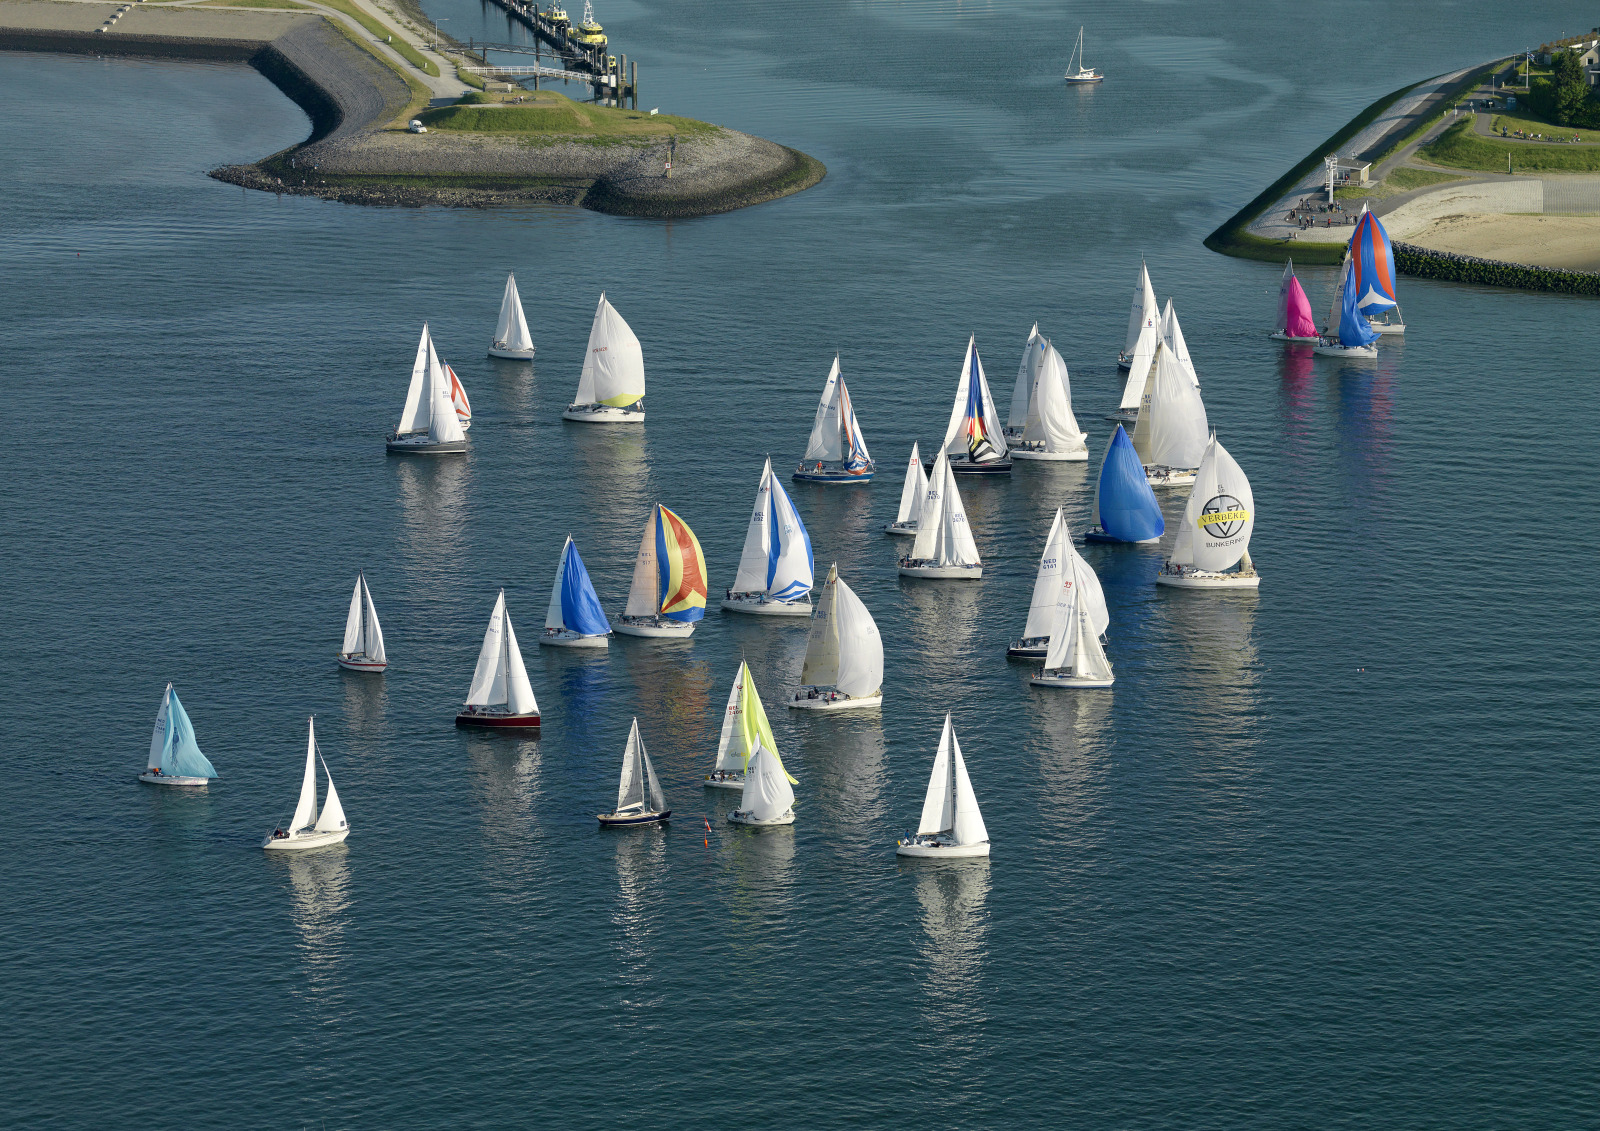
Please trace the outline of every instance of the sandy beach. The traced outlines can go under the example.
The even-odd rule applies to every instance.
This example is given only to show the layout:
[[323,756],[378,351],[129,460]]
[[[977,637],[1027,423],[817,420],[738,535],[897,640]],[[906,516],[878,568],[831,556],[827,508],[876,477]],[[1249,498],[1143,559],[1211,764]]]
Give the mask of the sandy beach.
[[1406,238],[1406,242],[1435,250],[1514,263],[1577,270],[1600,270],[1600,216],[1497,214],[1464,214],[1441,217],[1419,232]]

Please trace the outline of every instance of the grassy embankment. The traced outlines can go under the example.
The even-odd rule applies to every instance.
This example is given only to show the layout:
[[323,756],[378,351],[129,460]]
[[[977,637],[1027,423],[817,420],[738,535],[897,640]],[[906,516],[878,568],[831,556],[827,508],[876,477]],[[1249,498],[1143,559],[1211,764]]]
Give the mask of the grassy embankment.
[[316,0],[321,4],[338,11],[354,20],[380,40],[388,40],[387,44],[416,68],[433,77],[440,76],[439,67],[396,33],[396,29],[385,24],[348,0]]
[[294,0],[202,0],[202,2],[190,6],[212,8],[233,8],[309,10],[306,5],[294,2]]
[[1381,181],[1365,187],[1337,188],[1335,195],[1338,200],[1380,200],[1420,188],[1467,179],[1462,176],[1436,170],[1399,166],[1394,169]]
[[712,135],[719,127],[696,120],[670,115],[651,115],[647,112],[577,103],[557,92],[541,91],[524,94],[525,102],[510,105],[500,95],[472,94],[456,105],[432,109],[419,116],[430,129],[502,135],[518,135],[532,145],[568,141],[590,144],[621,144]]
[[1583,143],[1600,142],[1593,130],[1556,125],[1533,111],[1519,106],[1516,110],[1495,112],[1489,128],[1497,134],[1503,126],[1510,133],[1521,130],[1528,134],[1539,133],[1551,137],[1564,139],[1578,135]]
[[1567,173],[1600,172],[1600,146],[1516,142],[1482,137],[1473,132],[1473,120],[1468,118],[1453,125],[1432,142],[1417,151],[1417,157],[1434,165],[1488,172],[1540,173],[1545,172]]

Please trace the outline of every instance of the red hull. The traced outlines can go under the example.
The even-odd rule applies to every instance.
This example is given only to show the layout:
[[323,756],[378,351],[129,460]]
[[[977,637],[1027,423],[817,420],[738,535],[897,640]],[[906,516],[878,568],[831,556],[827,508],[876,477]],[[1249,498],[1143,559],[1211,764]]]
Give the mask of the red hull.
[[496,729],[539,729],[541,725],[540,715],[508,716],[489,716],[463,713],[457,715],[455,722],[457,727],[466,727]]

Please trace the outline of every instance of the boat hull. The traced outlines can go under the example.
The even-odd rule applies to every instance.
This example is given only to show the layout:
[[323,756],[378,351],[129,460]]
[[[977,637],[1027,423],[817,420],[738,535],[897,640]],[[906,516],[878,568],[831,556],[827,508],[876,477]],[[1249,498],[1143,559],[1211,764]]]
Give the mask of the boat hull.
[[1197,469],[1161,469],[1145,467],[1146,480],[1153,489],[1167,488],[1181,486],[1191,486],[1195,482]]
[[965,845],[923,845],[904,843],[897,844],[896,854],[900,856],[929,859],[955,859],[988,857],[990,853],[990,842],[984,842],[979,844]]
[[324,848],[344,842],[351,830],[347,829],[325,832],[315,832],[289,838],[266,838],[261,846],[263,850],[280,852],[293,851],[306,851]]
[[1088,458],[1087,450],[1079,452],[1058,453],[1012,448],[1009,454],[1013,460],[1028,461],[1073,462],[1086,462]]
[[1270,339],[1284,342],[1314,344],[1320,342],[1320,337],[1316,336],[1291,336],[1282,331],[1276,331],[1268,335]]
[[794,471],[791,477],[794,481],[821,484],[845,484],[870,482],[876,470],[871,469],[858,473],[853,473],[840,469],[809,470],[802,466]]
[[776,817],[764,820],[757,820],[738,810],[729,813],[727,819],[730,823],[754,827],[774,827],[794,824],[795,819],[792,808]]
[[613,622],[612,629],[617,634],[639,637],[665,639],[687,639],[693,634],[695,626],[693,622],[678,622],[666,620],[655,623],[626,623],[619,620]]
[[915,524],[893,522],[886,525],[884,529],[886,535],[908,537],[915,537],[917,530]]
[[810,617],[813,609],[809,600],[793,602],[764,597],[759,599],[738,597],[728,597],[721,602],[721,608],[725,611],[752,615],[802,617]]
[[1118,370],[1126,371],[1131,368],[1131,355],[1119,353],[1117,364]]
[[468,440],[431,443],[425,435],[419,438],[409,438],[391,439],[386,441],[386,453],[392,455],[437,455],[465,453],[468,449]]
[[[959,476],[1004,475],[1011,473],[1013,466],[1011,460],[1007,458],[979,463],[953,459],[948,462],[952,473]],[[934,461],[924,460],[925,470],[931,473]]]
[[1120,423],[1126,426],[1135,424],[1137,420],[1137,410],[1119,410],[1111,414],[1106,415],[1103,419],[1109,422]]
[[364,673],[381,673],[385,671],[388,663],[373,661],[363,656],[351,657],[341,655],[336,658],[339,666],[347,670]]
[[744,779],[740,777],[736,779],[716,779],[707,775],[702,784],[706,788],[730,789],[742,792],[744,785]]
[[897,570],[900,576],[925,579],[951,579],[972,580],[981,579],[983,572],[982,566],[952,565],[905,565],[903,559]]
[[624,815],[615,813],[607,814],[597,814],[597,819],[602,827],[623,827],[663,823],[669,820],[672,811],[666,811],[628,814]]
[[616,423],[635,424],[644,422],[645,414],[644,410],[627,407],[621,408],[597,404],[593,405],[571,405],[562,413],[562,420],[587,423]]
[[1029,682],[1033,686],[1065,689],[1102,688],[1112,687],[1115,679],[1095,679],[1073,676],[1055,676],[1041,674],[1030,678]]
[[1100,83],[1104,81],[1103,76],[1096,75],[1091,77],[1073,76],[1065,76],[1063,81],[1069,85],[1090,85]]
[[1193,589],[1257,589],[1261,583],[1259,574],[1224,573],[1195,570],[1181,574],[1159,573],[1156,578],[1156,584],[1174,588]]
[[1369,325],[1372,330],[1381,335],[1402,335],[1406,332],[1404,322],[1394,323],[1374,321],[1369,319]]
[[147,783],[168,786],[193,787],[205,787],[211,779],[200,777],[177,775],[153,774],[148,771],[139,775],[139,781]]
[[489,357],[511,360],[532,360],[535,355],[535,347],[530,347],[525,350],[516,350],[504,348],[496,344],[489,347],[487,353]]
[[820,694],[815,698],[803,697],[798,693],[788,701],[787,705],[790,709],[814,711],[835,711],[881,707],[883,694],[879,693],[873,695],[856,697],[842,696],[832,699]]
[[456,727],[501,730],[541,729],[541,717],[537,714],[515,715],[494,715],[466,712],[461,712],[456,716],[455,723]]
[[599,634],[589,635],[574,633],[566,630],[557,633],[541,635],[538,642],[542,646],[577,648],[609,648],[609,634]]
[[1007,648],[1007,656],[1014,658],[1042,658],[1048,654],[1048,637],[1040,638],[1043,642],[1037,642],[1030,638],[1012,642]]
[[1108,544],[1137,545],[1157,544],[1161,541],[1159,537],[1144,540],[1132,541],[1125,540],[1108,535],[1102,529],[1095,527],[1086,531],[1084,537],[1085,543]]
[[1313,353],[1317,355],[1353,358],[1372,359],[1377,357],[1377,350],[1375,346],[1363,346],[1347,347],[1335,344],[1331,345],[1319,344],[1313,347]]

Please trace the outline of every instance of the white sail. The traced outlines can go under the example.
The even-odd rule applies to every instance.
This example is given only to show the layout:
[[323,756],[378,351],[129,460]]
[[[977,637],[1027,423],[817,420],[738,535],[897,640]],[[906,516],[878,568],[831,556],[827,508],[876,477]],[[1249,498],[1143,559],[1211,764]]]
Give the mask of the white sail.
[[1153,322],[1144,326],[1133,348],[1128,376],[1119,405],[1120,410],[1130,410],[1138,407],[1152,371],[1155,354],[1160,344],[1160,335]]
[[770,584],[766,587],[769,594],[786,599],[800,599],[808,594],[814,583],[814,564],[809,536],[791,499],[781,484],[774,477],[771,492],[772,510],[776,520],[776,529],[773,534],[778,544],[778,560],[771,565]]
[[316,792],[314,718],[309,722],[308,735],[308,742],[302,787],[295,811],[287,831],[292,835],[309,826],[313,825],[316,819]]
[[532,348],[533,344],[513,274],[508,274],[494,339],[495,344],[509,351],[524,351]]
[[1064,360],[1049,342],[1042,342],[1040,374],[1034,385],[1026,413],[1023,440],[1033,442],[1042,442],[1046,453],[1064,454],[1086,452],[1085,438],[1072,412],[1070,400],[1069,380]]
[[[1196,468],[1204,454],[1209,434],[1209,427],[1203,402],[1198,388],[1178,363],[1173,351],[1163,348],[1158,353],[1155,375],[1148,393],[1149,427],[1145,427],[1145,411],[1143,407],[1136,431],[1145,435],[1148,449],[1139,451],[1147,464],[1177,468]],[[1135,447],[1140,449],[1140,439],[1136,434]]]
[[1348,245],[1341,263],[1341,269],[1332,296],[1329,318],[1326,328],[1330,335],[1337,339],[1342,318],[1342,300],[1348,274],[1350,270],[1351,261]]
[[1201,461],[1170,559],[1175,563],[1218,572],[1228,569],[1241,560],[1247,552],[1255,520],[1252,491],[1248,479],[1230,453],[1212,435]]
[[1068,563],[1067,554],[1072,552],[1062,509],[1057,508],[1040,561],[1026,623],[1023,632],[1024,639],[1047,636],[1050,632],[1055,613],[1062,575]]
[[981,563],[954,477],[945,452],[942,448],[935,460],[919,520],[919,526],[910,557],[945,565],[977,565]]
[[836,462],[844,459],[844,451],[841,440],[840,399],[840,365],[836,355],[831,368],[821,396],[803,460]]
[[883,678],[883,648],[881,636],[873,618],[863,603],[848,585],[841,580],[836,580],[837,591],[833,614],[837,627],[839,662],[834,685],[841,693],[854,697],[871,695],[881,691]]
[[646,799],[646,783],[642,760],[642,743],[636,718],[634,718],[622,760],[618,793],[615,811],[620,812],[630,808],[642,808]]
[[733,588],[737,592],[761,592],[766,590],[769,552],[769,539],[772,535],[771,527],[773,478],[770,457],[765,462]]
[[369,587],[361,574],[357,578],[364,597],[364,614],[365,620],[363,628],[364,635],[363,646],[368,657],[376,663],[387,663],[383,635]]
[[406,400],[396,431],[396,435],[412,434],[428,430],[432,403],[425,396],[431,339],[427,322],[423,327],[414,363]]
[[1144,327],[1152,321],[1156,313],[1154,293],[1149,277],[1146,264],[1142,261],[1134,292],[1124,350],[1125,355],[1132,353]]
[[558,563],[558,569],[553,582],[545,624],[546,629],[561,629],[565,628],[562,604],[562,591],[568,556],[567,551],[574,541],[569,533],[564,543]]
[[427,425],[430,441],[434,443],[457,442],[464,439],[465,435],[452,401],[450,382],[439,361],[431,337],[427,344],[427,392],[430,416]]
[[479,655],[466,701],[467,705],[481,707],[504,703],[506,678],[504,669],[505,651],[504,643],[505,607],[504,589],[497,597]]
[[934,762],[917,831],[919,836],[949,831],[954,826],[955,791],[952,787],[951,774],[951,751],[953,728],[951,716],[947,713],[943,731]]
[[166,730],[172,686],[169,681],[164,691],[155,721],[149,757],[147,765],[149,770],[159,769],[166,742]]
[[645,377],[641,345],[629,325],[601,293],[594,318],[574,404],[602,404],[614,407],[623,407],[635,403],[645,395]]
[[501,667],[501,685],[508,713],[517,715],[538,714],[539,708],[531,686],[509,614],[508,608],[503,614],[504,640]]
[[361,649],[365,602],[361,578],[358,573],[348,611],[341,653],[347,655],[358,653]]
[[1069,670],[1076,678],[1111,679],[1111,670],[1094,628],[1089,621],[1089,612],[1082,585],[1070,583],[1073,579],[1064,579],[1058,593],[1058,604],[1051,628],[1051,640],[1044,667],[1047,671]]
[[820,592],[817,605],[812,615],[801,678],[802,686],[836,686],[839,677],[840,663],[840,643],[837,613],[838,593],[837,563],[830,567],[828,576]]
[[997,458],[1005,458],[1008,448],[995,404],[987,383],[981,360],[975,348],[975,336],[971,336],[965,353],[951,416],[943,444],[943,450],[952,455],[969,453],[969,444],[965,424],[970,398],[970,380],[975,369],[978,382],[984,420],[984,432],[990,446],[994,448]]
[[793,806],[794,796],[788,777],[774,753],[760,743],[748,764],[740,808],[753,819],[759,821],[770,820],[781,815]]
[[1199,383],[1183,334],[1176,315],[1173,300],[1169,298],[1162,316],[1161,333],[1162,339],[1172,352],[1180,367],[1197,388]]
[[726,771],[741,770],[745,762],[743,742],[739,724],[742,705],[742,696],[749,671],[742,660],[733,682],[725,710],[714,769]]
[[958,845],[974,845],[988,842],[988,834],[974,794],[958,739],[952,727],[951,734],[951,753],[955,790],[953,840]]
[[1067,568],[1073,571],[1072,576],[1093,633],[1097,638],[1105,633],[1109,625],[1109,616],[1102,586],[1094,569],[1076,550],[1069,530],[1064,529],[1069,559]]
[[322,808],[315,825],[315,832],[331,832],[346,828],[346,818],[330,773],[324,760],[322,760],[323,771],[327,781],[327,788]]
[[1169,352],[1164,342],[1158,342],[1137,407],[1136,421],[1130,432],[1130,439],[1142,464],[1149,465],[1154,463],[1150,453],[1150,440],[1154,419],[1151,407],[1155,384],[1155,376],[1160,367],[1163,356]]
[[1043,341],[1039,333],[1038,324],[1034,323],[1024,347],[1014,388],[1007,423],[1008,430],[1022,429],[1027,423],[1028,408],[1037,376],[1043,348]]
[[1288,319],[1289,280],[1294,277],[1292,259],[1285,260],[1285,266],[1280,281],[1280,287],[1276,319],[1274,325],[1277,330],[1286,330]]
[[896,524],[909,522],[915,525],[928,489],[927,478],[920,457],[918,445],[914,442],[897,512]]
[[624,612],[624,616],[637,617],[653,616],[660,613],[659,577],[655,533],[658,505],[652,508],[647,519],[636,556],[635,566]]
[[656,775],[641,735],[639,742],[639,756],[643,767],[646,784],[646,795],[648,804],[651,810],[658,812],[664,811],[667,807],[665,796]]

